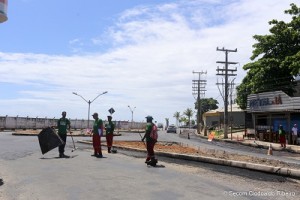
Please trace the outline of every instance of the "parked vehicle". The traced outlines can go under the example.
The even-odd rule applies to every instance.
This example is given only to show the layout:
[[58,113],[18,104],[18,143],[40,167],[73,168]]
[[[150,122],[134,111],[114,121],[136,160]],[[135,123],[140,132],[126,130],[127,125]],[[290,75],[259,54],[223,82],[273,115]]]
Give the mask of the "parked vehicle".
[[158,123],[157,127],[163,129],[163,124],[162,123]]
[[175,125],[169,125],[167,129],[167,133],[176,133],[176,129],[177,130]]

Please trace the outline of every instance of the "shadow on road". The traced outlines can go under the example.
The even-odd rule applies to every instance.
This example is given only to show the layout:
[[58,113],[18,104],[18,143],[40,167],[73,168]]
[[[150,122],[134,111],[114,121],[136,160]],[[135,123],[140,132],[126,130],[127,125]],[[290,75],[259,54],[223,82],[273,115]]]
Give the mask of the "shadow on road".
[[39,159],[46,159],[44,160],[53,159],[68,159],[77,157],[79,155],[75,155],[71,156],[62,158],[58,157],[49,157],[47,158],[43,157]]

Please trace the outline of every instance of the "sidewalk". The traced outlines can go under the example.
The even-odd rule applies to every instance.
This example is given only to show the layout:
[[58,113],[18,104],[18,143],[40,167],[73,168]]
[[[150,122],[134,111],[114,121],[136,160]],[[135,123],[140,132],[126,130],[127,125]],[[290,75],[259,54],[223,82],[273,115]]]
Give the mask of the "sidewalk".
[[[275,143],[263,141],[256,140],[253,138],[249,138],[245,139],[244,136],[244,132],[237,132],[232,134],[232,141],[231,138],[231,134],[228,134],[228,139],[223,139],[215,138],[212,140],[221,141],[222,141],[230,143],[237,143],[248,146],[259,148],[269,149],[270,144],[271,144],[272,150],[279,151],[287,151],[293,153],[299,153],[300,155],[300,145],[294,145],[286,144],[286,148],[285,149],[281,147],[282,146],[278,143]],[[205,139],[208,139],[208,136],[204,136],[204,134],[198,134],[195,130],[195,135]]]

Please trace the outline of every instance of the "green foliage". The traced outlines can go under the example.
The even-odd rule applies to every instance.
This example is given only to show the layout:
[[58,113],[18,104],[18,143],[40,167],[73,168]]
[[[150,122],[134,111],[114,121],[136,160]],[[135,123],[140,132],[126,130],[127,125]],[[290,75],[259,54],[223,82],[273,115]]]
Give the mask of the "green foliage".
[[177,127],[179,122],[180,116],[180,112],[175,112],[173,116],[175,119],[176,117],[176,125]]
[[252,62],[244,65],[243,69],[248,71],[246,76],[237,88],[237,104],[243,109],[245,109],[247,104],[247,96],[250,94],[270,91],[281,90],[291,96],[293,96],[294,90],[294,77],[300,74],[300,9],[294,4],[290,4],[291,8],[284,13],[291,15],[292,20],[289,22],[279,21],[274,19],[268,23],[272,26],[269,30],[271,34],[267,35],[254,35],[253,38],[258,42],[253,45],[254,49],[251,58]]
[[187,116],[188,120],[188,124],[189,123],[192,116],[193,116],[194,112],[191,108],[188,108],[182,113]]
[[[213,110],[218,108],[217,104],[219,104],[218,101],[212,98],[202,98],[204,99],[200,99],[200,101],[201,109],[202,113],[206,112],[210,110]],[[195,104],[195,108],[197,111],[198,107],[198,103],[196,100]]]

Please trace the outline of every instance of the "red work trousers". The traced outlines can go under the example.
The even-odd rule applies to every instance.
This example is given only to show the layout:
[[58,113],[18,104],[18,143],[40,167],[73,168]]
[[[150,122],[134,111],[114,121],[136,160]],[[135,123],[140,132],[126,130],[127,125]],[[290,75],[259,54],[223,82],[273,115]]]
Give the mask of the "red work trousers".
[[146,161],[148,161],[152,158],[155,158],[154,151],[154,147],[156,142],[154,141],[148,141],[146,142],[147,150],[147,156]]
[[99,134],[93,134],[93,142],[94,154],[98,154],[102,155],[101,142],[101,136],[100,138]]
[[107,147],[112,147],[113,143],[113,134],[106,134],[106,137]]

